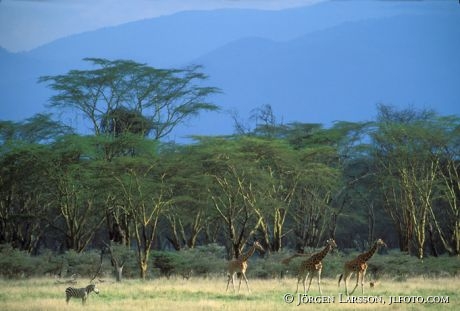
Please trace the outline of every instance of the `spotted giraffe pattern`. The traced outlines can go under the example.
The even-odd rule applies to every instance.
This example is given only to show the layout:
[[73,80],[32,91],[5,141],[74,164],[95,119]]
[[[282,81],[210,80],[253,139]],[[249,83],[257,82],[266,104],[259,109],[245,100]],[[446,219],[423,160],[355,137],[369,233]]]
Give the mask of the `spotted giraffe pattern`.
[[263,247],[262,247],[258,241],[255,241],[251,248],[249,249],[247,253],[242,255],[241,258],[230,260],[228,263],[228,279],[226,291],[227,291],[231,280],[233,286],[233,290],[235,293],[235,284],[234,280],[235,274],[240,273],[239,279],[239,283],[238,292],[239,292],[241,285],[242,278],[244,278],[247,287],[248,293],[250,291],[247,278],[245,273],[248,267],[248,263],[247,262],[249,258],[253,255],[256,249],[260,251],[264,251]]
[[[378,239],[374,244],[370,250],[366,252],[359,255],[354,259],[345,263],[344,268],[344,273],[339,276],[338,284],[339,286],[343,277],[345,283],[345,287],[346,295],[352,295],[358,285],[361,279],[362,294],[364,294],[364,279],[368,266],[367,262],[381,246],[387,247],[386,243],[382,239]],[[351,277],[353,273],[356,273],[357,278],[356,280],[356,284],[352,291],[348,294],[348,281]]]
[[[329,251],[337,247],[336,243],[332,238],[326,241],[326,247],[321,251],[312,255],[311,257],[301,263],[298,275],[296,292],[297,294],[300,281],[303,280],[304,293],[307,293],[311,285],[312,279],[316,271],[318,278],[318,285],[320,293],[322,295],[321,282],[321,274],[323,266],[322,261]],[[309,278],[309,284],[307,289],[306,287],[306,281],[308,276]]]

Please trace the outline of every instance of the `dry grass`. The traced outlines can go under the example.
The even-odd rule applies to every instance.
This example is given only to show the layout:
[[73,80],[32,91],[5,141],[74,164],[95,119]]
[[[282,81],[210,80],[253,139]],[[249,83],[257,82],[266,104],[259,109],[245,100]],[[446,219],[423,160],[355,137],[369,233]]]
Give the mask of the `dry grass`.
[[[91,293],[84,310],[122,310],[126,311],[135,310],[185,310],[189,311],[202,310],[283,310],[311,307],[304,304],[298,306],[298,296],[292,304],[284,303],[283,297],[287,293],[294,293],[296,285],[296,280],[292,278],[280,280],[249,280],[252,294],[248,294],[243,281],[240,294],[225,292],[226,278],[214,279],[158,279],[151,281],[127,280],[122,283],[107,282],[98,284],[101,294]],[[339,293],[344,293],[343,284],[339,290],[336,279],[323,279],[322,286],[324,295],[334,298],[334,303],[316,304],[312,307],[322,310],[399,310],[403,309],[410,310],[428,309],[433,310],[458,310],[460,306],[460,295],[458,291],[460,284],[460,278],[439,278],[435,279],[413,278],[403,282],[386,279],[382,279],[377,282],[374,288],[370,288],[367,282],[365,289],[365,295],[382,297],[386,302],[385,304],[373,304],[343,303],[339,302]],[[82,310],[81,301],[73,298],[66,307],[64,290],[69,285],[57,284],[53,280],[43,278],[26,280],[0,280],[0,309],[9,311],[24,310]],[[425,297],[430,296],[449,296],[449,303],[441,304],[389,304],[389,296],[418,296]],[[320,295],[315,280],[309,293],[313,296]],[[81,279],[77,287],[82,287],[86,285]],[[342,296],[343,301],[347,296]]]

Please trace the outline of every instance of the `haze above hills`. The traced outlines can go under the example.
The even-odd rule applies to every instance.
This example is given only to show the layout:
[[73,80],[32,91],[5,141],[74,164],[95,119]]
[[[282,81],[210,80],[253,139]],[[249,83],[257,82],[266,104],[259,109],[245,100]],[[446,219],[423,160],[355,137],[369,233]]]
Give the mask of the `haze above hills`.
[[[1,120],[20,120],[45,110],[46,101],[52,94],[46,86],[36,83],[38,76],[66,73],[69,69],[82,69],[88,65],[80,60],[85,57],[101,57],[111,59],[130,59],[157,67],[169,68],[197,64],[203,65],[203,71],[209,75],[208,84],[222,89],[223,93],[215,96],[213,101],[222,107],[224,112],[204,114],[176,131],[171,139],[196,134],[205,135],[230,134],[233,130],[233,121],[225,111],[238,110],[243,118],[248,117],[251,109],[267,104],[271,104],[279,121],[329,124],[335,120],[364,121],[374,118],[376,103],[383,103],[404,107],[433,108],[441,114],[460,114],[460,58],[460,5],[455,1],[411,1],[407,2],[357,1],[330,1],[307,7],[277,11],[245,10],[190,11],[98,30],[60,39],[25,53],[12,53],[0,48],[0,89],[3,95],[0,110]],[[79,127],[83,124],[72,124]]]

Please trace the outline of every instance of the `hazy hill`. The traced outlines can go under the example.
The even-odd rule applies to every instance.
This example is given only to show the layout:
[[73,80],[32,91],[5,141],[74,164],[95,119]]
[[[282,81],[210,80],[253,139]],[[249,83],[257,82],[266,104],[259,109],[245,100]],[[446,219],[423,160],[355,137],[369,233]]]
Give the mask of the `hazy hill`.
[[68,62],[78,60],[89,55],[97,57],[103,56],[107,58],[131,58],[150,63],[155,66],[173,66],[182,64],[235,40],[247,37],[261,37],[277,41],[290,40],[310,32],[331,27],[352,20],[380,17],[397,14],[406,10],[405,6],[380,3],[346,3],[339,1],[334,1],[311,6],[280,11],[272,11],[237,9],[229,9],[210,11],[193,11],[178,13],[173,15],[139,21],[80,34],[61,39],[33,50],[25,54],[37,59]]
[[[191,63],[202,64],[210,77],[209,84],[220,88],[225,92],[214,99],[225,109],[236,109],[246,116],[248,111],[263,104],[271,104],[275,109],[275,113],[286,122],[296,121],[328,123],[335,120],[367,120],[375,114],[375,103],[382,102],[403,106],[410,105],[435,108],[442,114],[459,113],[460,77],[460,6],[454,2],[331,1],[313,6],[282,11],[224,10],[205,12],[186,12],[132,23],[67,37],[25,53],[10,53],[0,48],[0,89],[2,93],[0,119],[22,119],[42,110],[51,93],[44,85],[37,85],[36,80],[40,75],[61,74],[75,68],[83,68],[82,57],[126,58],[160,67],[182,66]],[[231,133],[233,123],[227,114],[206,116],[175,133],[175,138],[191,134],[206,134]]]
[[248,110],[263,104],[271,104],[286,122],[301,120],[305,122],[328,122],[336,120],[360,121],[370,119],[375,113],[375,105],[381,102],[394,105],[433,108],[442,114],[459,113],[460,86],[460,59],[455,55],[460,55],[460,40],[452,40],[460,37],[460,20],[435,17],[399,15],[395,17],[373,20],[347,23],[327,30],[315,32],[286,42],[276,42],[259,38],[242,39],[227,45],[195,61],[204,65],[211,77],[212,83],[223,87],[225,94],[220,99],[223,106],[229,107],[234,106]]

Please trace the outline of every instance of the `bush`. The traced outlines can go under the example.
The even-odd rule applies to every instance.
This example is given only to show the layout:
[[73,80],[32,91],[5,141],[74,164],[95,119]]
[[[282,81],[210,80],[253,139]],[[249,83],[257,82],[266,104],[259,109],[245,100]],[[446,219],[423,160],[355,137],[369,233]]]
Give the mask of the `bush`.
[[214,244],[210,244],[205,246],[199,246],[193,249],[169,252],[171,251],[156,251],[152,253],[154,268],[158,269],[162,276],[170,277],[172,275],[180,275],[188,279],[191,275],[198,276],[208,276],[211,274],[222,273],[225,268],[225,251],[224,247]]
[[152,252],[153,262],[153,266],[159,270],[161,276],[165,276],[169,278],[173,273],[178,272],[179,266],[183,265],[182,264],[182,259],[177,252],[157,251]]
[[[136,253],[133,249],[128,247],[124,245],[120,245],[116,243],[112,243],[111,247],[113,255],[119,263],[119,264],[123,264],[123,268],[122,277],[125,278],[135,278],[139,277],[140,273],[139,263],[138,262]],[[115,268],[110,261],[110,254],[106,253],[106,257],[109,262],[108,265],[110,265],[110,274],[116,275]]]
[[281,278],[285,277],[287,273],[289,273],[291,269],[296,269],[294,264],[291,262],[288,264],[283,264],[282,261],[292,255],[285,251],[281,251],[276,253],[272,253],[266,256],[262,260],[261,258],[253,257],[249,260],[248,267],[247,275],[252,277],[268,279],[269,278]]
[[[14,278],[49,275],[59,275],[63,277],[68,277],[75,275],[88,278],[94,276],[100,264],[100,252],[92,250],[80,254],[70,250],[63,254],[56,254],[50,251],[45,251],[39,256],[32,256],[28,253],[14,248],[8,244],[1,244],[0,249],[0,276],[6,278]],[[175,275],[187,278],[191,276],[206,277],[216,275],[222,276],[226,271],[227,264],[225,248],[216,244],[210,244],[192,249],[177,251],[152,251],[152,268],[155,274],[168,277]],[[375,254],[369,261],[367,275],[368,279],[377,279],[382,277],[395,278],[399,281],[403,281],[409,277],[421,276],[426,277],[435,277],[458,276],[460,269],[458,258],[445,255],[438,257],[429,257],[421,261],[417,258],[400,252],[396,250],[392,250],[384,255]],[[277,253],[272,253],[262,258],[255,256],[249,258],[247,276],[253,278],[281,278],[285,276],[295,277],[302,261],[309,257],[301,257],[292,259],[288,264],[283,264],[283,260],[295,254],[284,250]],[[322,278],[335,278],[342,273],[344,263],[356,257],[360,253],[354,252],[347,254],[335,250],[323,259],[323,265]],[[134,251],[124,249],[119,258],[125,258],[124,262],[123,277],[139,277],[139,269]],[[103,260],[102,273],[111,273],[113,269],[107,255]]]
[[10,244],[2,244],[0,247],[0,275],[7,278],[24,277],[29,277],[37,274],[37,268],[41,266],[40,257],[31,257],[27,252],[18,250],[13,248]]
[[72,250],[69,250],[62,255],[65,265],[63,277],[67,276],[76,275],[88,277],[92,277],[96,273],[98,268],[100,264],[100,253],[94,251],[90,251],[79,253]]

